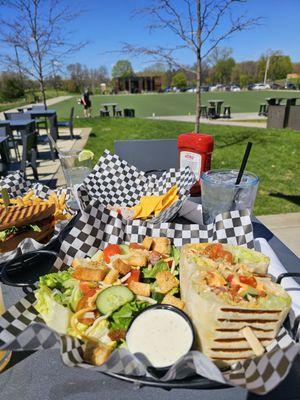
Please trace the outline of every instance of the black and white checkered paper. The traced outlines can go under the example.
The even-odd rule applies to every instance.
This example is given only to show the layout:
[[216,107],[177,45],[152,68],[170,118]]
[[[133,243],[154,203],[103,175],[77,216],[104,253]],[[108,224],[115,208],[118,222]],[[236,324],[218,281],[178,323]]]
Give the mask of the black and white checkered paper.
[[[29,190],[33,190],[35,196],[45,199],[54,191],[59,197],[62,193],[66,193],[66,200],[70,194],[70,190],[68,189],[61,188],[54,190],[38,182],[34,183],[27,180],[21,171],[16,171],[16,172],[8,175],[0,181],[0,188],[7,188],[9,196],[12,198],[25,195]],[[42,249],[46,245],[29,238],[25,238],[15,250],[1,254],[0,255],[0,263],[2,263],[33,250]],[[56,239],[62,230],[65,228],[69,221],[65,220],[66,221],[60,221],[56,223],[55,230],[53,235],[47,244],[47,245]],[[67,210],[70,214],[74,213],[70,210]]]
[[130,165],[125,161],[105,150],[91,173],[84,181],[83,185],[78,188],[78,197],[80,201],[82,210],[88,207],[92,200],[98,201],[105,206],[131,207],[137,204],[142,197],[148,195],[161,195],[167,192],[170,188],[176,184],[178,188],[178,194],[179,200],[166,209],[161,212],[157,217],[153,217],[149,222],[156,223],[169,221],[177,214],[188,194],[191,187],[196,181],[195,175],[189,167],[177,170],[174,169],[164,172],[160,178],[155,175],[146,176],[144,172],[140,171],[135,167]]
[[[227,212],[217,216],[213,224],[207,225],[190,224],[186,225],[171,222],[154,223],[138,220],[128,221],[116,212],[108,210],[101,200],[92,201],[82,214],[62,244],[58,258],[54,265],[56,269],[64,269],[70,266],[75,257],[93,256],[98,249],[104,249],[108,243],[141,242],[145,236],[158,237],[162,236],[169,237],[175,246],[180,247],[187,243],[212,242],[216,241],[238,245],[253,247],[253,232],[249,210]],[[157,380],[157,376],[153,376],[139,360],[125,349],[118,349],[114,351],[106,363],[101,366],[94,366],[87,363],[83,360],[84,345],[80,340],[66,335],[61,335],[48,328],[38,314],[34,307],[35,299],[34,294],[29,294],[0,317],[0,349],[25,350],[36,350],[60,347],[62,360],[67,366],[91,369],[95,371],[134,376],[147,376]],[[261,394],[267,393],[279,384],[286,376],[300,350],[299,344],[294,343],[286,331],[283,331],[262,357],[248,360],[243,364],[237,365],[235,369],[225,373],[220,371],[215,364],[198,351],[192,351],[183,357],[160,379],[165,382],[176,379],[183,379],[196,374],[221,383],[244,387],[250,391]]]

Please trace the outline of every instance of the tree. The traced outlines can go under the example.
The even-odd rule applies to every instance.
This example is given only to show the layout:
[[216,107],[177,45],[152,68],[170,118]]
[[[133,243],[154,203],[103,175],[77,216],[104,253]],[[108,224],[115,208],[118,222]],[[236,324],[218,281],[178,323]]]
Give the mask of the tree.
[[134,73],[131,63],[127,60],[120,60],[116,62],[112,69],[112,77],[115,78],[123,78],[132,76]]
[[235,65],[235,60],[231,57],[226,60],[219,60],[215,66],[214,68],[214,72],[217,83],[228,84],[231,82],[231,77],[233,69]]
[[182,71],[178,71],[173,77],[172,82],[172,86],[178,88],[178,89],[182,89],[186,87],[187,85],[187,81],[185,73]]
[[[135,10],[134,14],[139,17],[144,16],[150,19],[148,26],[149,30],[169,30],[177,39],[176,44],[172,47],[166,47],[159,45],[151,47],[139,46],[128,43],[124,43],[122,49],[122,53],[146,56],[150,58],[152,62],[162,60],[180,69],[186,69],[179,60],[177,54],[183,49],[187,49],[195,54],[196,64],[196,106],[195,129],[196,133],[200,131],[200,121],[201,93],[200,89],[202,72],[201,67],[202,63],[211,53],[216,48],[226,39],[230,38],[233,34],[242,30],[246,29],[260,21],[260,18],[252,18],[242,14],[240,15],[235,11],[233,16],[231,12],[236,6],[245,4],[247,0],[185,0],[178,2],[174,0],[149,0],[149,5],[141,9]],[[221,29],[221,22],[224,22],[225,29]]]
[[267,58],[269,57],[269,66],[267,72],[267,78],[273,81],[279,79],[285,79],[288,73],[293,72],[293,66],[291,60],[289,56],[282,55],[281,51],[277,50],[278,51],[269,51],[269,53],[261,56],[258,63],[259,65],[259,77],[262,81],[265,74],[267,62]]
[[248,75],[242,74],[241,73],[239,81],[241,88],[246,88],[249,83],[249,79]]
[[19,75],[13,72],[3,72],[0,77],[0,97],[5,100],[11,100],[19,98],[24,95],[24,89],[22,84],[21,84]]
[[[67,24],[78,16],[79,12],[73,13],[71,6],[65,6],[62,0],[0,0],[0,8],[13,10],[14,16],[9,18],[0,17],[0,24],[1,28],[0,35],[1,41],[8,46],[8,53],[2,55],[2,59],[5,63],[20,69],[23,73],[39,82],[44,104],[46,108],[45,79],[52,74],[52,66],[53,60],[62,60],[72,53],[83,47],[86,43],[72,43],[70,36],[66,29]],[[15,59],[10,50],[15,48],[18,55]],[[8,12],[2,13],[8,16]]]

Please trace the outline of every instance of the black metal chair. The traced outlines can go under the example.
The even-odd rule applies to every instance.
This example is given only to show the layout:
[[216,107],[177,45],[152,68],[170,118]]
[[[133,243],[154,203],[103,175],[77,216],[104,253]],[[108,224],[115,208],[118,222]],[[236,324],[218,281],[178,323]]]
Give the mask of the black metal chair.
[[231,106],[224,106],[223,115],[223,116],[221,117],[230,119],[231,117]]
[[14,150],[15,156],[16,161],[19,162],[20,160],[20,154],[17,141],[14,136],[11,128],[9,123],[5,123],[7,124],[2,124],[0,128],[0,136],[8,136],[8,144],[9,152],[12,148]]
[[203,117],[208,118],[207,106],[201,106],[200,109],[200,117]]
[[116,107],[115,110],[115,116],[118,117],[122,117],[122,110],[118,107]]
[[100,117],[109,117],[110,115],[109,111],[106,109],[101,109],[100,112]]
[[30,114],[25,114],[22,112],[4,112],[4,116],[6,120],[31,120],[31,118]]
[[74,139],[73,125],[74,117],[74,107],[72,107],[70,111],[69,121],[65,121],[57,122],[57,127],[68,127],[70,132],[71,139]]
[[[41,118],[35,118],[35,120],[38,131],[42,128],[48,131],[48,124],[46,116]],[[29,111],[43,111],[45,110],[45,106],[43,105],[33,105],[30,109]]]
[[21,170],[24,174],[26,178],[26,167],[31,167],[33,171],[34,179],[38,181],[38,174],[36,161],[37,157],[37,133],[34,128],[30,128],[25,131],[22,131],[22,149]]
[[2,126],[0,128],[0,175],[2,176],[6,174],[9,171],[10,167],[11,158],[10,157],[9,140],[9,136],[7,135],[6,128]]

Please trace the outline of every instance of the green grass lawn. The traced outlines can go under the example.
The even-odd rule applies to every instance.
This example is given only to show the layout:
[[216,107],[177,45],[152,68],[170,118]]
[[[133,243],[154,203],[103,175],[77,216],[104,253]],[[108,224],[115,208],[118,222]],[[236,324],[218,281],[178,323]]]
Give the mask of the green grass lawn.
[[[300,211],[300,176],[299,172],[300,166],[299,154],[300,144],[300,133],[288,130],[277,130],[224,126],[202,125],[201,131],[213,135],[215,139],[215,147],[212,164],[212,168],[239,168],[247,142],[252,140],[253,146],[247,168],[260,177],[260,186],[255,208],[255,215],[271,214]],[[115,118],[107,119],[94,118],[90,120],[78,119],[75,125],[84,127],[88,126],[92,127],[92,132],[86,146],[94,152],[98,159],[105,148],[114,152],[114,140],[151,139],[159,139],[176,138],[178,134],[193,130],[193,124],[188,123],[139,119],[119,119]]]
[[[93,116],[98,116],[101,107],[101,103],[113,102],[118,103],[121,109],[127,107],[136,109],[136,117],[148,117],[154,114],[158,116],[167,115],[182,115],[195,114],[195,94],[191,93],[163,93],[159,94],[116,95],[112,96],[106,96],[96,95],[91,97],[93,110],[92,112]],[[203,105],[210,99],[220,99],[224,100],[224,105],[231,105],[233,113],[242,112],[258,112],[259,104],[265,101],[265,97],[300,97],[300,93],[295,91],[249,91],[245,92],[213,92],[203,93]],[[54,105],[59,117],[65,118],[69,115],[71,106],[75,106],[75,116],[82,117],[83,113],[82,105],[76,103],[80,96],[79,95],[67,101]]]
[[[29,101],[24,97],[25,98],[14,100],[16,101],[3,102],[5,101],[0,101],[0,112],[15,108],[20,107],[29,103]],[[68,95],[70,93],[61,90],[57,91],[50,89],[46,91],[46,98],[49,99],[55,97],[64,95]],[[41,96],[39,93],[39,97],[41,98]],[[35,90],[36,94],[38,93]]]

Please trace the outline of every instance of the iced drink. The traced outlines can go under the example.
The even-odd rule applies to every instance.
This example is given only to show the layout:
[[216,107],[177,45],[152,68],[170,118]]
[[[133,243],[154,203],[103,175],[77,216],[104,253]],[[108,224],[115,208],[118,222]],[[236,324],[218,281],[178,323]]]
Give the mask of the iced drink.
[[228,211],[237,210],[250,209],[252,212],[256,196],[259,180],[257,176],[249,172],[244,172],[241,182],[237,185],[235,184],[238,174],[238,170],[210,170],[210,171],[203,173],[201,177],[201,190],[203,214],[203,220],[205,224],[213,222],[216,216],[220,213]]

